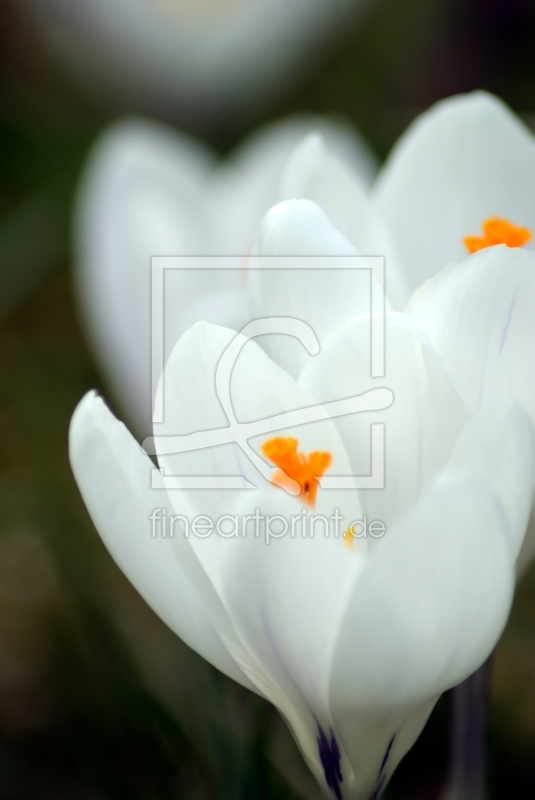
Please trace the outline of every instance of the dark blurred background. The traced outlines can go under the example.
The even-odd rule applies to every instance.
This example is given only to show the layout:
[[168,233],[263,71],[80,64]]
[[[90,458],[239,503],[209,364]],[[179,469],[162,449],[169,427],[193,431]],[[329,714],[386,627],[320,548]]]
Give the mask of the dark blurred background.
[[[67,458],[67,426],[76,403],[87,389],[100,385],[98,373],[80,331],[71,288],[69,227],[72,196],[88,149],[107,122],[133,109],[123,100],[82,84],[53,56],[40,32],[21,12],[22,0],[0,3],[0,800],[129,800],[318,798],[318,792],[281,720],[271,707],[227,680],[189,650],[151,612],[115,566],[93,528],[74,484]],[[361,18],[305,69],[291,87],[252,115],[249,106],[211,122],[182,112],[179,124],[225,154],[257,125],[292,111],[311,111],[342,114],[359,127],[381,159],[414,116],[441,97],[482,87],[498,94],[529,124],[535,123],[535,3],[530,0],[374,0]],[[511,620],[493,658],[490,699],[488,779],[491,799],[535,796],[535,569],[520,583]],[[396,773],[386,798],[437,799],[447,766],[448,696],[441,699],[422,737]]]

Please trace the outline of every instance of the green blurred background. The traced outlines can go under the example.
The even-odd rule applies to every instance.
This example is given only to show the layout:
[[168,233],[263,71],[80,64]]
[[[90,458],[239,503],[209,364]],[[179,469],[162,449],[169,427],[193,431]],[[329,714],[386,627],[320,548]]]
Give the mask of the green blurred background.
[[[71,475],[67,457],[67,433],[70,416],[80,396],[101,380],[80,331],[71,288],[69,226],[72,197],[88,148],[106,123],[128,110],[109,97],[82,88],[48,52],[37,30],[26,25],[17,2],[0,1],[0,800],[111,800],[319,798],[318,791],[276,711],[219,674],[182,644],[148,608],[112,562],[90,522]],[[359,23],[310,65],[298,83],[252,118],[251,109],[199,129],[184,116],[180,123],[224,155],[256,125],[290,112],[312,111],[342,114],[359,127],[382,159],[412,117],[443,96],[482,87],[501,95],[528,123],[535,123],[535,4],[530,0],[375,0]],[[489,791],[492,799],[535,796],[535,572],[533,568],[519,587],[511,620],[493,659],[489,728]],[[437,799],[447,767],[448,696],[441,699],[420,741],[398,769],[386,798]]]

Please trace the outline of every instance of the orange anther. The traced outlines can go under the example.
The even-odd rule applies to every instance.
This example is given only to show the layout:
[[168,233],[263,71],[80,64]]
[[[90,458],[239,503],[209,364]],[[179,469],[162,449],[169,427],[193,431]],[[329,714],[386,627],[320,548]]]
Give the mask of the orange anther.
[[318,480],[330,466],[333,458],[329,452],[314,451],[307,455],[298,451],[298,440],[291,437],[275,437],[263,443],[262,448],[263,454],[279,468],[274,471],[271,481],[276,485],[283,487],[288,487],[291,481],[297,482],[301,488],[300,497],[308,506],[314,506],[319,484]]
[[530,241],[533,235],[531,231],[525,227],[516,225],[504,218],[492,217],[485,220],[482,224],[483,236],[471,235],[464,237],[463,241],[469,252],[473,253],[484,248],[500,244],[504,244],[510,247],[520,247]]

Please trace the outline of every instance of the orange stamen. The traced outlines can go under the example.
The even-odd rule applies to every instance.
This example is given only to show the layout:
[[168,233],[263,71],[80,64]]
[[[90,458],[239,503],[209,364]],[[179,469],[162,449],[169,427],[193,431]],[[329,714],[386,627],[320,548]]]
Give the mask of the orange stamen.
[[504,244],[509,247],[521,247],[532,239],[533,233],[526,227],[516,225],[504,218],[495,217],[487,218],[482,224],[483,236],[471,235],[464,237],[463,241],[468,250],[471,254],[484,248],[500,244]]
[[307,455],[298,451],[298,440],[291,437],[275,437],[263,443],[262,449],[263,454],[279,468],[272,474],[271,483],[286,488],[291,488],[292,482],[298,482],[300,489],[300,497],[308,506],[314,506],[319,484],[318,480],[330,466],[333,458],[329,452],[314,451]]

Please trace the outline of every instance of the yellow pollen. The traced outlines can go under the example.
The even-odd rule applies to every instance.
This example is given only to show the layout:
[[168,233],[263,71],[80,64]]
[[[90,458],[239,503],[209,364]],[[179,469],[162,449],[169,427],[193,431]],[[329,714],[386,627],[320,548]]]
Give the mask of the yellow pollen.
[[494,245],[503,244],[509,247],[521,247],[532,239],[533,233],[526,227],[516,225],[504,218],[495,217],[487,218],[482,224],[483,235],[479,236],[475,235],[469,235],[464,237],[463,241],[468,250],[471,254],[477,251]]
[[262,444],[262,453],[279,468],[274,472],[270,480],[273,484],[286,488],[291,488],[292,482],[298,482],[300,489],[300,497],[309,507],[314,507],[317,491],[319,484],[318,480],[330,466],[333,458],[329,452],[314,451],[307,455],[298,451],[298,440],[291,437],[273,437]]
[[350,526],[346,531],[343,536],[343,541],[346,546],[351,550],[353,549],[353,526]]

